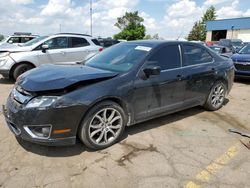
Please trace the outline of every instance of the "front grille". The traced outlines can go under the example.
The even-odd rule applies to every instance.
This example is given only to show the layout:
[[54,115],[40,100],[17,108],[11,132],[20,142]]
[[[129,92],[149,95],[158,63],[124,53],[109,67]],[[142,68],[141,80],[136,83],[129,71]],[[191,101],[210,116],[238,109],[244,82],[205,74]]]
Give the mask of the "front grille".
[[245,71],[250,71],[250,64],[245,64],[247,65],[241,64],[235,64],[235,66],[236,70]]

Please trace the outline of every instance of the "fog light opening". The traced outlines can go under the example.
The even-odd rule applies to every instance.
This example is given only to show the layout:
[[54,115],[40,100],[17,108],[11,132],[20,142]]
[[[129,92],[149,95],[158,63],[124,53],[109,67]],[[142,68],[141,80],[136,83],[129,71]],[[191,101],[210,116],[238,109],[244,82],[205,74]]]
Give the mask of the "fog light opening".
[[51,133],[52,127],[51,125],[35,125],[33,126],[24,126],[24,128],[29,135],[33,138],[38,138],[45,139],[49,138]]

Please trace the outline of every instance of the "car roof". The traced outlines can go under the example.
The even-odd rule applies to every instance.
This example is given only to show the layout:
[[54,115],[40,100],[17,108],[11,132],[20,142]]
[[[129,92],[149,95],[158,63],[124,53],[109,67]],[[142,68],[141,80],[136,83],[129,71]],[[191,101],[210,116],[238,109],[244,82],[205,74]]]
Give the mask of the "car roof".
[[135,41],[131,41],[125,42],[123,43],[127,43],[139,45],[144,45],[148,46],[155,47],[159,45],[166,44],[192,44],[200,46],[205,46],[201,44],[196,42],[185,41],[171,40],[137,40]]
[[11,35],[8,37],[38,37],[38,35]]
[[78,36],[88,38],[95,38],[93,37],[92,36],[87,34],[73,33],[55,33],[57,34],[52,34],[49,36],[76,36],[74,37]]

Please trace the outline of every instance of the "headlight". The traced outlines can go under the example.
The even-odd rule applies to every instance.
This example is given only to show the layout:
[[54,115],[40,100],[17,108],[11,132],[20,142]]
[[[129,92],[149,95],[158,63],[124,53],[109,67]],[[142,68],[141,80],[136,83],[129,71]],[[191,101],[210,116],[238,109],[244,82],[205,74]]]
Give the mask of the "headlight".
[[0,58],[7,56],[11,53],[8,52],[3,52],[1,53],[0,51]]
[[37,97],[33,99],[29,102],[28,103],[26,106],[26,108],[44,108],[52,106],[55,101],[60,97],[57,96],[40,96],[42,97]]

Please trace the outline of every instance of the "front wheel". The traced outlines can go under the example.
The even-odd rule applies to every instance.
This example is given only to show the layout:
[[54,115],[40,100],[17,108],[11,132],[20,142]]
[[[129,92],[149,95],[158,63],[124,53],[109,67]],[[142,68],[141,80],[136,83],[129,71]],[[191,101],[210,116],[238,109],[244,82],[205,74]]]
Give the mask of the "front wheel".
[[88,112],[81,125],[78,133],[79,137],[84,144],[88,147],[92,149],[103,149],[110,146],[118,141],[121,137],[125,127],[126,123],[126,117],[124,111],[118,104],[111,101],[106,101],[100,103],[95,106]]
[[19,65],[14,69],[13,76],[14,80],[16,80],[20,75],[29,70],[35,67],[31,66],[33,65],[25,64],[21,64]]
[[204,106],[207,109],[213,111],[217,110],[221,108],[224,102],[227,91],[227,87],[226,86],[223,82],[219,81],[217,81],[213,86],[211,89],[211,90]]

